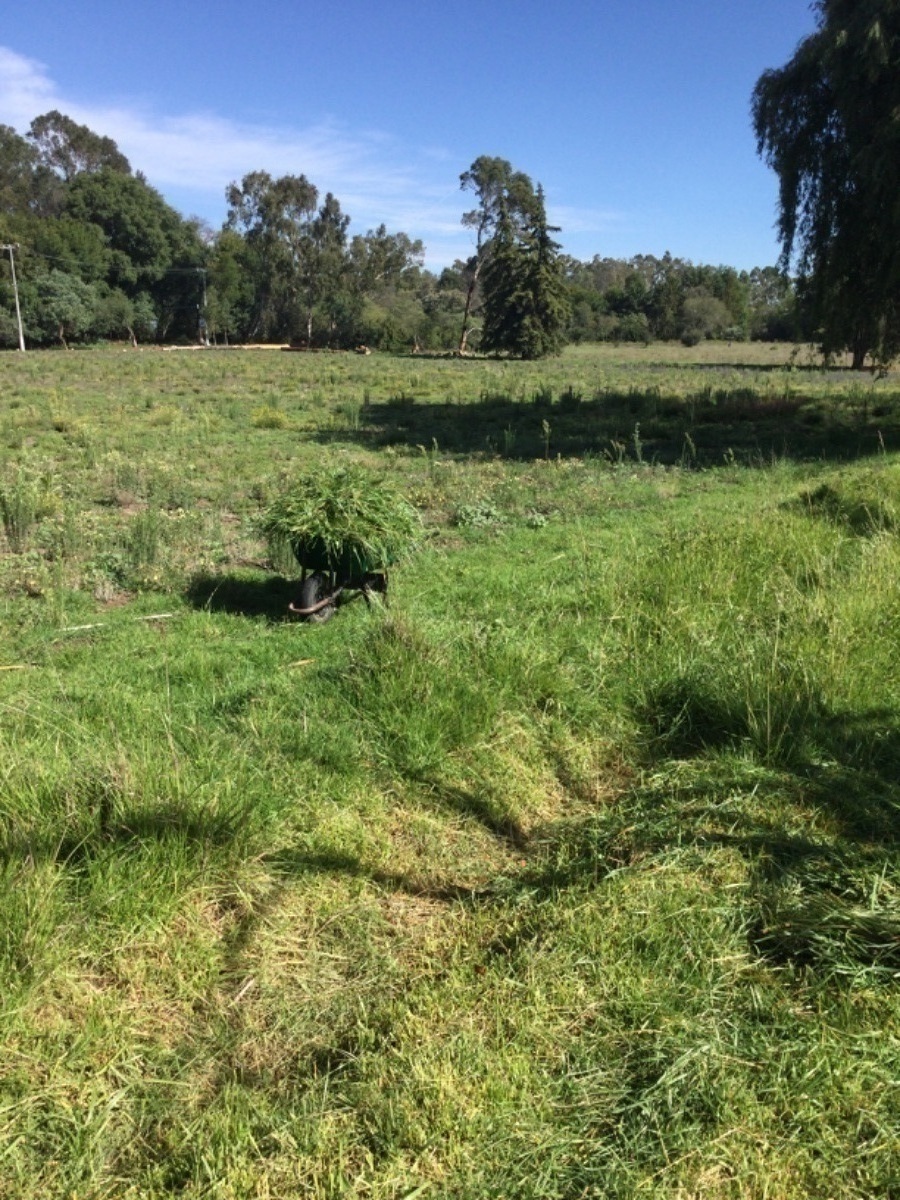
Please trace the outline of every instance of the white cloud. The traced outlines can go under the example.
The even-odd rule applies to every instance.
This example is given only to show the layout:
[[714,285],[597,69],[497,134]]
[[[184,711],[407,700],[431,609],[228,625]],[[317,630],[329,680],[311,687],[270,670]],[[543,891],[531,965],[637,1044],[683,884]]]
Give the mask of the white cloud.
[[[452,152],[438,146],[407,147],[385,131],[366,129],[355,132],[328,120],[301,127],[246,123],[203,111],[164,116],[143,104],[89,105],[61,92],[45,65],[0,45],[0,121],[24,133],[35,116],[56,108],[101,134],[112,137],[133,165],[183,213],[201,215],[216,227],[225,217],[225,186],[253,170],[268,170],[272,175],[304,174],[323,192],[332,191],[353,219],[353,232],[361,232],[384,222],[390,230],[403,230],[426,244],[427,264],[434,270],[472,253],[472,242],[459,224],[463,207]],[[613,213],[550,204],[550,219],[563,227],[563,237],[608,230],[619,218]]]
[[548,202],[548,216],[551,223],[561,226],[565,235],[573,235],[604,233],[621,223],[625,219],[624,214],[615,211],[575,207]]
[[23,130],[37,114],[55,107],[101,134],[111,136],[133,163],[157,186],[222,191],[229,181],[255,169],[264,168],[278,174],[303,172],[313,179],[338,174],[343,181],[352,180],[364,186],[380,180],[390,188],[399,184],[397,172],[381,174],[373,157],[381,139],[377,133],[355,138],[326,122],[303,129],[279,128],[240,123],[209,113],[198,112],[165,117],[138,107],[84,105],[74,97],[63,97],[52,82],[44,65],[0,46],[0,120]]
[[10,125],[18,130],[24,130],[35,116],[55,106],[55,90],[43,65],[0,46],[0,123]]
[[360,231],[384,222],[390,229],[402,229],[425,242],[433,266],[453,259],[437,246],[461,239],[455,174],[446,181],[433,146],[416,152],[398,145],[396,139],[382,131],[369,129],[355,133],[334,122],[323,121],[304,127],[243,123],[206,111],[163,116],[141,105],[91,105],[62,94],[44,65],[0,45],[0,121],[24,133],[35,116],[55,108],[104,135],[112,137],[135,168],[184,212],[197,213],[217,225],[225,214],[225,186],[253,170],[266,170],[275,175],[304,173],[322,192],[333,191],[354,219],[354,229]]

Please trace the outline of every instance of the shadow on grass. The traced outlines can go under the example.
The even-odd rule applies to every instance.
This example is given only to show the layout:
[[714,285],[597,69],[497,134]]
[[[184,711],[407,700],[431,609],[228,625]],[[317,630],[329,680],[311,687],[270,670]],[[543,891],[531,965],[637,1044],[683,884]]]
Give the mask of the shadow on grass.
[[856,712],[829,711],[822,703],[813,681],[784,678],[780,686],[757,698],[716,692],[701,679],[686,675],[670,680],[643,699],[635,714],[651,738],[649,749],[654,766],[660,759],[690,760],[717,753],[749,756],[755,762],[785,773],[801,784],[804,795],[840,827],[841,836],[853,843],[874,842],[886,847],[900,845],[900,723],[895,712],[882,708]]
[[560,825],[543,833],[543,863],[535,862],[526,873],[530,886],[549,898],[560,889],[596,884],[621,871],[658,869],[672,853],[697,852],[696,870],[702,870],[703,854],[722,849],[738,852],[747,864],[747,886],[740,907],[752,951],[782,965],[812,967],[827,974],[895,980],[900,969],[900,915],[895,898],[900,888],[900,723],[895,712],[876,708],[862,713],[819,713],[782,744],[790,752],[764,760],[752,747],[733,704],[719,710],[707,694],[702,694],[687,720],[658,745],[649,783],[629,789],[613,804],[583,820]]
[[896,850],[900,845],[900,727],[896,713],[874,708],[862,713],[832,713],[823,717],[818,727],[818,743],[821,751],[816,762],[807,764],[804,771],[813,799],[839,822],[844,836],[849,840]]
[[85,793],[79,823],[60,836],[48,836],[47,832],[22,833],[7,839],[0,848],[0,864],[23,859],[34,862],[50,861],[76,869],[119,848],[148,844],[191,843],[201,849],[232,845],[241,835],[245,814],[236,810],[214,811],[197,811],[184,804],[161,804],[114,813],[110,798],[102,792],[93,799]]
[[770,363],[763,363],[733,359],[722,363],[700,362],[691,362],[690,369],[702,372],[727,373],[741,370],[761,374],[772,373],[781,374],[788,373],[817,378],[825,378],[838,379],[857,384],[868,382],[873,376],[874,372],[868,369],[864,372],[854,371],[850,365],[826,364],[819,360],[811,362],[807,361],[793,360],[789,354],[785,361]]
[[438,884],[410,875],[373,868],[364,864],[354,856],[334,851],[324,853],[294,849],[283,849],[265,856],[264,862],[284,878],[298,878],[315,874],[340,875],[367,880],[387,890],[447,903],[474,902],[490,898],[494,893],[493,888],[450,883]]
[[197,609],[280,622],[288,619],[288,603],[296,599],[297,583],[278,576],[263,576],[240,573],[212,574],[203,573],[192,578],[186,593],[186,600]]
[[366,405],[350,427],[323,428],[316,436],[321,442],[354,441],[371,448],[400,446],[468,455],[501,456],[512,460],[593,455],[615,461],[655,461],[688,465],[717,465],[725,459],[759,463],[778,457],[848,460],[900,447],[900,394],[882,395],[874,408],[866,397],[832,400],[744,388],[715,390],[711,387],[694,396],[665,395],[657,390],[601,393],[591,399],[569,391],[552,402],[545,396],[530,400],[500,394],[486,396],[474,403],[422,402],[406,397]]
[[[263,916],[275,906],[290,881],[318,875],[348,876],[381,889],[449,904],[496,905],[508,928],[508,938],[529,937],[534,903],[552,903],[566,889],[594,889],[623,872],[655,871],[676,861],[700,876],[709,869],[708,854],[733,851],[747,864],[745,882],[730,900],[753,953],[776,963],[847,976],[867,972],[881,980],[896,978],[900,965],[900,914],[893,898],[900,892],[900,720],[893,710],[822,712],[794,738],[790,754],[765,761],[749,745],[733,705],[717,712],[714,700],[704,693],[689,738],[657,745],[651,770],[584,815],[560,820],[529,835],[495,809],[488,796],[450,787],[430,792],[436,806],[475,819],[495,837],[516,848],[518,864],[479,887],[432,875],[426,862],[421,873],[390,870],[343,851],[318,851],[305,846],[273,848],[259,857],[275,878],[266,897],[238,915],[227,937],[225,974],[240,974],[242,956]],[[240,854],[242,839],[255,837],[243,807],[214,810],[184,802],[136,806],[114,779],[101,775],[84,780],[77,791],[77,820],[63,832],[23,831],[4,841],[0,861],[53,861],[76,870],[122,846],[192,844],[200,854],[215,846]],[[522,903],[522,930],[510,910]],[[678,713],[690,699],[678,691]]]
[[434,800],[440,807],[445,808],[456,814],[473,817],[490,833],[496,838],[509,843],[511,847],[520,851],[526,849],[529,839],[522,826],[511,814],[498,810],[489,797],[480,794],[475,790],[442,784],[433,790],[431,794]]

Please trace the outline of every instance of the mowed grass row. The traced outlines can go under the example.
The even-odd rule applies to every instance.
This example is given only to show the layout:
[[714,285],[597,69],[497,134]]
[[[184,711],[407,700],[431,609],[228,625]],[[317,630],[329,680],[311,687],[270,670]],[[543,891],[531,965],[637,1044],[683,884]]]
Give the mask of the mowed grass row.
[[793,457],[852,456],[898,446],[898,372],[880,378],[810,365],[807,351],[784,346],[737,344],[732,347],[577,347],[558,358],[539,363],[247,351],[120,351],[36,354],[20,362],[11,354],[0,359],[0,455],[49,454],[78,468],[105,461],[120,491],[136,482],[114,455],[146,456],[149,473],[159,470],[177,446],[186,482],[192,469],[202,473],[192,484],[200,496],[214,497],[285,450],[271,432],[293,432],[318,445],[347,444],[375,450],[432,451],[498,456],[511,461],[588,455],[608,460],[720,465],[724,457],[757,461],[790,452]]
[[[150,439],[142,402],[103,425],[116,391],[79,399],[58,374],[61,402],[78,408],[81,448],[39,432],[7,458],[6,493],[35,498],[32,520],[3,557],[0,704],[2,838],[0,1196],[873,1196],[898,1190],[900,913],[898,909],[900,465],[886,452],[850,465],[662,466],[628,456],[455,454],[432,445],[386,450],[345,435],[324,443],[299,424],[256,429],[241,410],[199,438],[208,453],[189,475],[177,420]],[[327,457],[390,471],[422,507],[430,535],[422,552],[395,572],[389,609],[349,605],[323,628],[283,620],[290,585],[266,561],[251,520],[283,468]],[[136,483],[127,496],[111,494],[109,454],[131,464]],[[59,355],[49,360],[101,376],[110,356]],[[219,360],[192,354],[184,375],[204,390]],[[185,488],[175,506],[151,493],[160,476]],[[127,449],[146,436],[146,459]]]

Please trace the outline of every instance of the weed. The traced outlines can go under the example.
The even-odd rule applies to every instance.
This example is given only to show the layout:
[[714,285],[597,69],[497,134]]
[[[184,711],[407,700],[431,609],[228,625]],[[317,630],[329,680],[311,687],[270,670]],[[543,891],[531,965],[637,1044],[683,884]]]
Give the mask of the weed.
[[527,527],[533,529],[539,529],[544,527],[547,523],[548,518],[544,513],[534,510],[530,510],[524,514],[524,522]]
[[616,438],[609,439],[609,449],[604,451],[604,457],[617,465],[621,466],[625,460],[626,448],[625,444]]
[[56,507],[57,501],[54,492],[52,475],[47,471],[28,465],[19,465],[8,472],[0,481],[0,516],[10,549],[15,553],[22,553],[26,548],[30,534],[39,521]]
[[254,427],[259,429],[280,430],[287,428],[289,421],[287,415],[279,409],[269,405],[263,405],[254,409],[251,415],[251,421]]
[[157,560],[161,539],[162,517],[157,509],[148,508],[137,513],[130,518],[127,539],[128,552],[133,567],[143,567],[152,566]]
[[453,523],[459,527],[479,529],[493,527],[503,523],[505,518],[496,506],[490,500],[480,500],[473,503],[459,505],[453,512]]

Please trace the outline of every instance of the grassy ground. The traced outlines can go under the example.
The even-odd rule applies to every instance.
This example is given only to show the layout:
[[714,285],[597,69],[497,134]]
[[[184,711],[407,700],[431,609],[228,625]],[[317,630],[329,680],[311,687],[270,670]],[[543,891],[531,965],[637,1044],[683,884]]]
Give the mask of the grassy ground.
[[[790,363],[783,347],[581,349],[543,365],[329,355],[104,351],[0,357],[0,883],[0,1197],[737,1197],[900,1196],[900,677],[896,671],[900,621],[900,384]],[[255,534],[254,519],[286,471],[326,459],[387,472],[422,509],[428,536],[421,552],[395,572],[389,609],[351,604],[320,628],[283,619],[293,587]]]

